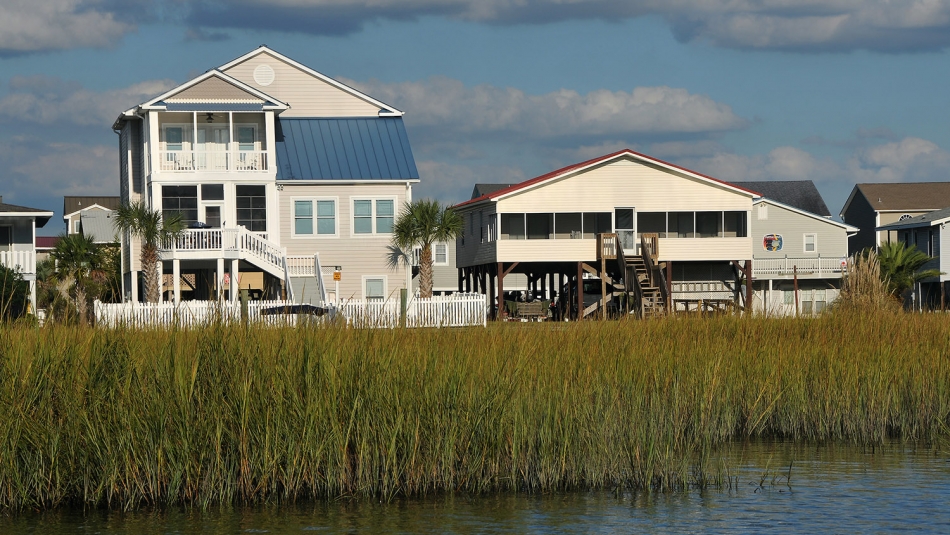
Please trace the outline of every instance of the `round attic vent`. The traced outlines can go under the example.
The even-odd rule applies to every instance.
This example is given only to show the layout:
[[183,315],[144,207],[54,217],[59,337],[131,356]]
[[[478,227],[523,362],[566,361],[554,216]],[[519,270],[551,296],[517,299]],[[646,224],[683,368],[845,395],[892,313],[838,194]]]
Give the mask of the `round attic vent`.
[[268,86],[275,80],[275,72],[268,64],[261,64],[254,69],[253,76],[255,81],[262,86]]
[[910,219],[913,217],[909,214],[904,214],[900,216],[899,221],[905,221]]

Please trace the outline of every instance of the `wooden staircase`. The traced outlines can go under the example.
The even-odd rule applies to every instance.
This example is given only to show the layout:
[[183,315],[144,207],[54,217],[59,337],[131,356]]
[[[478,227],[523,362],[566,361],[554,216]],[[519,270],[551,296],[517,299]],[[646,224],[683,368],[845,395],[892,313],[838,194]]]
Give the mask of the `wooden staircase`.
[[641,240],[641,256],[625,256],[615,233],[599,234],[598,253],[603,261],[610,260],[614,262],[603,262],[612,278],[622,284],[622,290],[627,306],[626,313],[634,314],[642,318],[666,315],[668,311],[669,299],[665,275],[663,271],[664,265],[657,263],[658,239],[657,234],[643,234]]

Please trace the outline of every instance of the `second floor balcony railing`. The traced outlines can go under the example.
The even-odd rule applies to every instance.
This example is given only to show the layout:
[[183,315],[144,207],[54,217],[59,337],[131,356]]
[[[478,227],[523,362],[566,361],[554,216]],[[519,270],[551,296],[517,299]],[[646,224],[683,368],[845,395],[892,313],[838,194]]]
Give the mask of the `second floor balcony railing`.
[[753,276],[791,276],[796,273],[800,276],[840,276],[846,265],[846,261],[839,257],[786,257],[775,259],[754,259],[753,264]]
[[0,251],[0,265],[4,266],[24,274],[33,274],[36,270],[36,255],[34,251]]
[[198,171],[213,172],[260,172],[268,170],[267,152],[263,150],[248,151],[242,150],[233,151],[223,150],[163,150],[158,153],[158,165],[152,166],[164,172],[194,172]]

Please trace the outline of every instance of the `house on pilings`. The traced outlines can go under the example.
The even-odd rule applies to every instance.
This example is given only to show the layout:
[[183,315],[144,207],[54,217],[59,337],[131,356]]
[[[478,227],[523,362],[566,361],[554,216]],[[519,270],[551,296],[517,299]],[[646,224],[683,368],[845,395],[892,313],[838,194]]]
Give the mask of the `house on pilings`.
[[505,308],[505,279],[513,273],[525,274],[531,294],[560,303],[565,317],[578,318],[628,313],[655,315],[675,311],[734,307],[751,308],[752,239],[749,233],[753,200],[759,196],[756,192],[629,150],[622,150],[487,193],[455,206],[466,224],[456,243],[459,291],[486,293],[502,312]]

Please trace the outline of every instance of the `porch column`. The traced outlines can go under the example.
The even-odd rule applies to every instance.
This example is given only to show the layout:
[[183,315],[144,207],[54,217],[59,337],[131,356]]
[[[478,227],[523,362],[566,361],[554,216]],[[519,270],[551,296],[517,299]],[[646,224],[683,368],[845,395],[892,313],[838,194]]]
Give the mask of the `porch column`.
[[[164,300],[164,281],[163,262],[159,261],[156,267],[158,275],[159,297],[158,302],[163,304]],[[146,296],[146,300],[148,300],[148,296]]]
[[772,283],[772,279],[768,279],[768,283],[766,296],[763,300],[764,307],[766,316],[768,316],[772,309],[773,289]]
[[577,291],[577,321],[581,321],[583,318],[584,310],[583,287],[583,263],[579,261],[577,263],[577,283],[576,287]]
[[239,291],[239,259],[232,259],[230,265],[229,275],[230,281],[229,289],[230,293],[230,300],[232,303],[237,302],[237,299]]
[[464,291],[463,283],[464,283],[463,279],[465,278],[463,276],[464,268],[458,268],[457,270],[458,288],[458,292],[461,293]]
[[134,271],[130,271],[130,285],[131,300],[133,304],[138,304],[139,300],[139,284],[138,286],[139,271],[132,270]]
[[181,276],[180,269],[180,259],[173,259],[172,263],[173,265],[173,298],[175,304],[179,304],[181,300],[181,289],[180,280]]
[[497,262],[498,284],[498,292],[497,299],[498,311],[496,320],[499,320],[503,319],[505,312],[504,286],[503,281],[505,275],[503,262]]
[[224,294],[224,278],[225,262],[223,258],[217,258],[217,265],[215,275],[215,281],[216,301],[222,301]]

